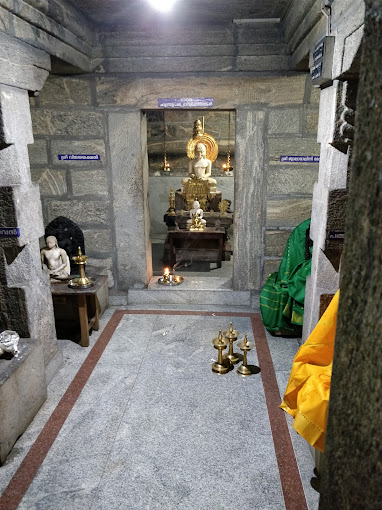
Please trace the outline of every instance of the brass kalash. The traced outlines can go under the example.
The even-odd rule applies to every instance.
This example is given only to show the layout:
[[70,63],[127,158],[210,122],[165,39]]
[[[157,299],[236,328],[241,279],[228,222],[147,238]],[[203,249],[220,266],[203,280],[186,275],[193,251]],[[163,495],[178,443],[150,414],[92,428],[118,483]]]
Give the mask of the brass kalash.
[[95,279],[86,277],[85,272],[85,267],[86,261],[88,257],[82,254],[82,251],[80,247],[78,247],[78,255],[72,258],[79,267],[79,271],[80,275],[78,278],[73,279],[69,281],[68,286],[73,288],[80,289],[85,289],[91,287],[95,285]]

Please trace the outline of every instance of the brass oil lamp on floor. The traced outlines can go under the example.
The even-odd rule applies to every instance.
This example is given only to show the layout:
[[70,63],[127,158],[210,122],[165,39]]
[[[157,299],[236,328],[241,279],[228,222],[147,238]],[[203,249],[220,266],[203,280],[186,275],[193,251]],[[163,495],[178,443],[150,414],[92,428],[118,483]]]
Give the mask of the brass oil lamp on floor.
[[254,344],[250,343],[247,338],[247,334],[245,334],[244,339],[243,341],[238,344],[238,346],[244,353],[244,355],[242,365],[240,365],[237,371],[238,374],[244,376],[248,376],[252,375],[252,371],[248,368],[247,363],[247,352],[251,350],[254,346]]
[[239,355],[233,352],[233,342],[236,341],[239,335],[239,332],[233,329],[232,321],[231,323],[230,321],[230,326],[228,330],[223,331],[223,334],[225,338],[229,341],[229,351],[227,355],[226,356],[229,360],[232,365],[236,364],[240,361],[241,357],[241,355]]
[[222,334],[222,330],[219,330],[219,334],[218,337],[213,339],[212,341],[214,348],[218,350],[218,360],[212,364],[212,371],[216,373],[223,374],[227,373],[230,369],[230,361],[226,358],[223,359],[222,351],[226,348],[228,343],[226,339],[223,338]]
[[81,247],[78,247],[78,255],[72,258],[79,267],[80,277],[70,280],[68,284],[69,287],[86,289],[95,285],[95,279],[86,277],[85,272],[85,267],[86,261],[88,257],[82,254]]

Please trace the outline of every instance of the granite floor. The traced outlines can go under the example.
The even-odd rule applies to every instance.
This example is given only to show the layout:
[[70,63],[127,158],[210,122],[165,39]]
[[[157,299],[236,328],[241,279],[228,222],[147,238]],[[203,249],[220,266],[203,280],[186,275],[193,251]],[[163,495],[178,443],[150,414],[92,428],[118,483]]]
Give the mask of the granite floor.
[[[315,510],[318,506],[318,494],[309,486],[313,468],[313,460],[307,444],[293,430],[288,416],[279,409],[280,395],[285,388],[294,354],[298,348],[297,339],[274,338],[265,334],[259,316],[246,309],[231,311],[214,307],[184,311],[175,306],[166,306],[166,310],[140,309],[108,309],[101,319],[101,331],[92,333],[89,348],[82,348],[72,341],[59,340],[64,356],[64,365],[48,387],[48,399],[28,429],[19,440],[0,471],[0,509],[76,510],[141,509],[233,510],[245,508],[256,510]],[[225,375],[213,374],[210,363],[217,357],[211,342],[221,328],[228,328],[230,320],[243,338],[244,332],[257,347],[248,353],[248,364],[260,367],[260,372],[244,379],[234,370]]]

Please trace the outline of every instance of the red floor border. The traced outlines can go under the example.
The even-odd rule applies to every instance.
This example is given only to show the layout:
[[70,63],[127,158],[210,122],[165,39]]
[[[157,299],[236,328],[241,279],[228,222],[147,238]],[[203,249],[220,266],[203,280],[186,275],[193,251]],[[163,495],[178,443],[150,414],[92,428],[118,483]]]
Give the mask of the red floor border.
[[122,317],[127,314],[148,315],[186,315],[236,317],[246,317],[250,318],[255,341],[268,412],[284,498],[286,510],[308,510],[301,480],[285,416],[279,407],[281,400],[273,364],[260,315],[256,313],[236,312],[211,312],[155,310],[116,310],[107,324],[63,396],[6,488],[0,498],[0,510],[16,510],[34,478],[86,383],[110,340]]

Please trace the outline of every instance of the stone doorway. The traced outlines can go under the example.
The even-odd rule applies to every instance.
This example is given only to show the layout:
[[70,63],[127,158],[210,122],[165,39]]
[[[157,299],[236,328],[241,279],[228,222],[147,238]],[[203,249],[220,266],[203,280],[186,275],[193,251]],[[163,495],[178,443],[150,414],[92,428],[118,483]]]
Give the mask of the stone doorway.
[[[219,287],[223,284],[232,287],[233,260],[232,252],[233,240],[234,185],[235,163],[235,111],[231,110],[210,111],[200,110],[150,110],[145,112],[147,120],[147,145],[148,159],[150,223],[153,276],[160,276],[163,272],[163,268],[169,266],[183,276],[214,279]],[[212,165],[212,178],[216,180],[216,188],[222,200],[228,201],[229,205],[228,213],[222,218],[218,207],[212,212],[212,207],[203,206],[204,214],[208,228],[219,228],[225,231],[224,240],[223,259],[221,263],[216,262],[214,250],[215,245],[198,247],[199,242],[192,241],[186,243],[185,249],[176,249],[176,263],[170,262],[168,232],[176,228],[184,229],[189,215],[186,204],[181,199],[182,179],[188,176],[188,167],[187,144],[193,134],[193,127],[195,119],[200,119],[204,124],[204,132],[213,137],[218,144],[218,155]],[[176,216],[170,219],[168,215],[170,188],[176,192]],[[233,171],[224,170],[224,164],[227,168],[228,152]],[[170,168],[167,172],[164,168],[164,155]]]

